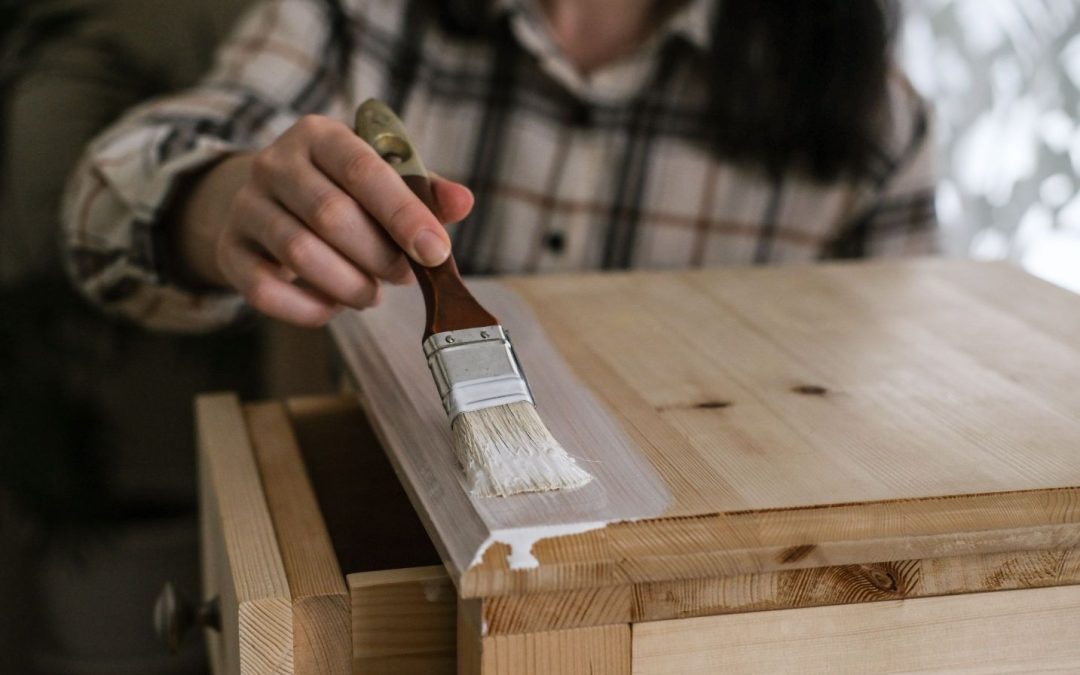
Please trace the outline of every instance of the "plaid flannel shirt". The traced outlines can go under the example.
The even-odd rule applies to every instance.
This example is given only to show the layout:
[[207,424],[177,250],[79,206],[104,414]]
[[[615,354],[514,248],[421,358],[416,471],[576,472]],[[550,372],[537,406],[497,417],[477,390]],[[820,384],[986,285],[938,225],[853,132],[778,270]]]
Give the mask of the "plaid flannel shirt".
[[107,309],[161,330],[209,330],[229,323],[245,310],[241,298],[232,294],[184,287],[171,277],[169,218],[174,189],[183,177],[230,154],[265,147],[304,114],[319,113],[350,122],[354,107],[370,96],[380,97],[399,110],[429,169],[468,185],[476,194],[476,206],[466,221],[450,228],[456,257],[467,274],[540,273],[594,269],[662,268],[804,262],[826,258],[921,254],[936,251],[933,156],[928,109],[899,73],[889,80],[892,135],[881,140],[880,169],[866,179],[822,183],[794,173],[772,181],[764,173],[717,158],[708,148],[707,88],[700,69],[716,0],[692,0],[667,20],[636,53],[583,79],[561,56],[533,3],[523,0],[495,2],[499,31],[491,40],[469,40],[446,33],[416,0],[270,0],[254,7],[220,51],[215,67],[195,89],[136,107],[92,143],[69,184],[64,211],[64,247],[69,270],[84,293]]

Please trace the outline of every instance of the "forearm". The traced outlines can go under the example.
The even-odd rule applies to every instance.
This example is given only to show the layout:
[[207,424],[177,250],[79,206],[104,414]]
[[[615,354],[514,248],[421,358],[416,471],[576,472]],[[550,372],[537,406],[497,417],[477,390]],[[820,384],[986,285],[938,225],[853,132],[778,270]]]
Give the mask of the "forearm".
[[[89,145],[67,188],[63,212],[63,251],[65,267],[81,292],[106,311],[158,330],[201,331],[222,327],[235,320],[244,305],[238,293],[221,292],[222,278],[212,254],[215,228],[226,226],[223,217],[237,182],[237,153],[268,146],[300,116],[291,103],[318,77],[337,77],[336,71],[319,69],[311,73],[290,70],[290,77],[267,76],[279,70],[282,45],[316,64],[335,38],[328,28],[324,3],[307,0],[278,0],[256,5],[221,52],[217,66],[197,88],[141,105],[126,114]],[[275,49],[251,50],[255,36]],[[275,26],[271,36],[265,34],[267,25]],[[324,102],[310,101],[315,108]],[[225,174],[233,179],[218,181]]]

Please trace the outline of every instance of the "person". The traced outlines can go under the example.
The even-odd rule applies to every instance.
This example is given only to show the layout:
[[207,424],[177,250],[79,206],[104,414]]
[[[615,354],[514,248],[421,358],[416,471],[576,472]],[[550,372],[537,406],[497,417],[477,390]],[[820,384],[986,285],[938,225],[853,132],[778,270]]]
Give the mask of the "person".
[[[65,209],[64,249],[69,269],[82,291],[106,309],[157,329],[198,331],[227,325],[250,308],[296,325],[320,326],[344,307],[362,309],[378,303],[381,283],[406,283],[412,278],[404,254],[427,266],[439,263],[452,251],[466,275],[805,262],[834,258],[927,254],[936,251],[931,113],[890,59],[895,7],[885,0],[816,0],[812,2],[685,0],[268,0],[251,11],[219,53],[214,69],[193,90],[147,103],[132,111],[91,144],[70,184]],[[355,107],[370,96],[385,99],[402,117],[434,178],[438,214],[427,209],[348,125]]]

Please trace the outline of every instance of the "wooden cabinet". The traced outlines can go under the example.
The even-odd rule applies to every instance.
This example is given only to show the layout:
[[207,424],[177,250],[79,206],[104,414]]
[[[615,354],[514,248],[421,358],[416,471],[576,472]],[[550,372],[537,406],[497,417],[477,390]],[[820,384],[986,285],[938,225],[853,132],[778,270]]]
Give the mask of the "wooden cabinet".
[[519,279],[476,284],[513,334],[548,425],[598,476],[592,489],[493,501],[473,499],[460,488],[431,382],[408,334],[416,307],[402,294],[373,312],[341,317],[333,331],[357,386],[357,395],[242,405],[232,395],[205,395],[198,403],[206,594],[221,598],[223,627],[209,636],[216,672],[549,674],[769,672],[1056,671],[1080,668],[1080,459],[1080,298],[1005,266],[955,261],[919,261],[872,265]]

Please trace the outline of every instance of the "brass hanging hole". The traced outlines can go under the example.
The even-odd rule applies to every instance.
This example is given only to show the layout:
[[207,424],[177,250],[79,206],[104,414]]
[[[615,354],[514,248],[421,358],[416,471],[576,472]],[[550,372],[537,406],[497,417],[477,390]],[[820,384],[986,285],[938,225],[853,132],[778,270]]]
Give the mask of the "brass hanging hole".
[[392,165],[402,163],[408,161],[412,155],[412,151],[410,146],[407,141],[397,134],[389,132],[385,132],[376,136],[372,144],[377,153],[386,161]]

